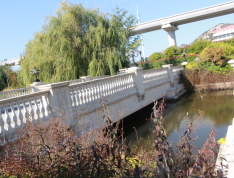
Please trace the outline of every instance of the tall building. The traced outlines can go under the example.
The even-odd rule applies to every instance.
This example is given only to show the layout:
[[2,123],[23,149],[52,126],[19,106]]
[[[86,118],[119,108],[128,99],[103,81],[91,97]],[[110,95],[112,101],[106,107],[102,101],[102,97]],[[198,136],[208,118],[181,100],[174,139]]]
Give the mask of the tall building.
[[218,29],[213,32],[213,36],[212,41],[215,42],[229,40],[233,37],[234,37],[234,25],[228,25],[230,26],[223,27]]

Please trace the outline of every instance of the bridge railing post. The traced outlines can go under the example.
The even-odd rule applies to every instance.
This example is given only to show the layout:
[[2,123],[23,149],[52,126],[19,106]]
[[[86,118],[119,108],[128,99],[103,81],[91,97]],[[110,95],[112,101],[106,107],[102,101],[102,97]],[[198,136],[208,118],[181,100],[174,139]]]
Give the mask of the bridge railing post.
[[140,101],[144,99],[145,94],[145,90],[143,80],[143,76],[142,72],[143,68],[137,67],[132,67],[127,69],[127,73],[133,73],[133,71],[135,75],[134,76],[134,80],[136,87],[138,91],[138,100]]
[[52,116],[52,117],[59,118],[63,118],[67,119],[64,121],[68,124],[72,124],[74,121],[72,107],[72,102],[69,89],[69,81],[64,82],[54,83],[50,84],[37,86],[37,88],[41,91],[46,90],[50,90],[49,97],[48,95],[49,104]]
[[167,71],[170,82],[171,87],[173,87],[175,82],[173,71],[172,67],[174,65],[172,64],[168,64],[166,65],[162,65],[162,68],[167,68]]

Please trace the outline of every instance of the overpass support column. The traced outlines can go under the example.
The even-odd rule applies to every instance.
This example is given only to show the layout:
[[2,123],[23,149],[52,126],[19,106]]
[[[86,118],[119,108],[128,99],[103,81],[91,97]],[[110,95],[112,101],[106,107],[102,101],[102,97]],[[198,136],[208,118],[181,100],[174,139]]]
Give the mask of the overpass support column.
[[164,26],[163,24],[161,28],[167,32],[168,32],[169,47],[170,46],[176,46],[176,40],[175,31],[178,30],[178,27],[170,24],[165,24]]

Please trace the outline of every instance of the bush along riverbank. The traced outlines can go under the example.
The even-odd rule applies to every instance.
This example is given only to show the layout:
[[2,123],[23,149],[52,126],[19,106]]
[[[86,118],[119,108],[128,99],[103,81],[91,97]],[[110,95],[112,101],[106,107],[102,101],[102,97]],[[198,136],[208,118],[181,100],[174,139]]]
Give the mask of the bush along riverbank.
[[1,156],[0,168],[1,170],[0,177],[69,177],[99,177],[97,178],[121,177],[125,178],[130,177],[153,177],[166,178],[173,177],[177,178],[198,177],[223,177],[222,170],[215,170],[216,153],[218,149],[215,138],[215,133],[212,129],[206,141],[196,156],[193,152],[192,142],[196,138],[192,138],[192,134],[195,130],[192,122],[188,124],[181,136],[177,145],[177,151],[175,152],[167,140],[166,128],[164,125],[164,120],[163,113],[166,107],[165,100],[158,102],[155,100],[151,120],[154,124],[154,141],[153,145],[145,140],[147,147],[138,148],[133,146],[129,147],[125,142],[123,135],[123,130],[119,129],[118,125],[122,123],[113,124],[107,107],[103,102],[102,104],[102,114],[105,125],[105,129],[96,130],[78,138],[69,126],[64,124],[63,119],[50,119],[47,123],[43,122],[32,124],[29,119],[26,124],[24,129],[20,131],[21,137],[17,142],[7,144],[3,146],[3,150]]
[[217,72],[205,70],[191,69],[185,69],[182,75],[182,79],[184,84],[188,91],[208,91],[219,90],[234,89],[234,72],[224,73]]

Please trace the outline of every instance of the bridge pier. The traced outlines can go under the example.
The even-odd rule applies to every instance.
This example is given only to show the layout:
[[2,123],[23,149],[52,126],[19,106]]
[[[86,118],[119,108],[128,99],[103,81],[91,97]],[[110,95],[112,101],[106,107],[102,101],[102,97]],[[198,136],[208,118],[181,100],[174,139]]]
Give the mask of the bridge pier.
[[164,26],[163,24],[161,28],[167,32],[168,34],[169,46],[176,46],[177,44],[176,45],[176,40],[175,31],[178,30],[178,27],[170,24],[165,24]]

